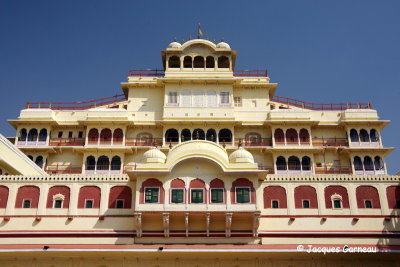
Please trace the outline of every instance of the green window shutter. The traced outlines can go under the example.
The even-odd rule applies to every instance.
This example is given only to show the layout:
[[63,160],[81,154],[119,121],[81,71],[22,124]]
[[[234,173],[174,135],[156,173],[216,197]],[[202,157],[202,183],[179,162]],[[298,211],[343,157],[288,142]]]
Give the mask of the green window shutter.
[[183,203],[183,194],[184,190],[182,189],[172,189],[171,198],[171,202],[174,203]]
[[62,208],[62,200],[55,200],[54,207],[55,208]]
[[236,188],[236,202],[239,203],[250,203],[250,192],[249,188]]
[[30,208],[31,202],[30,204],[30,200],[25,200],[23,203],[23,208]]
[[275,201],[272,201],[272,208],[279,208],[279,202],[277,200],[273,200]]
[[223,189],[211,189],[211,202],[214,203],[223,203]]
[[195,203],[203,203],[203,190],[199,189],[193,189],[191,192],[192,201],[190,202]]
[[146,188],[145,193],[145,203],[158,203],[159,201],[158,197],[159,195],[159,188]]

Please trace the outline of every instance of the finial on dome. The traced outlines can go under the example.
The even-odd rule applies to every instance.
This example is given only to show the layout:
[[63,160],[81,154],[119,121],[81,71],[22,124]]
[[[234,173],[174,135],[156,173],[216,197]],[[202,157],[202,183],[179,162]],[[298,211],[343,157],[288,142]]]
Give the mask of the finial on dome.
[[174,42],[177,42],[177,38],[175,36],[173,39]]
[[203,37],[203,32],[201,28],[201,24],[199,22],[198,25],[198,39],[201,39],[202,35]]
[[192,40],[192,35],[190,35],[189,38],[189,40]]
[[206,36],[206,40],[209,40],[209,36]]
[[225,41],[223,36],[221,39],[221,42],[224,42]]

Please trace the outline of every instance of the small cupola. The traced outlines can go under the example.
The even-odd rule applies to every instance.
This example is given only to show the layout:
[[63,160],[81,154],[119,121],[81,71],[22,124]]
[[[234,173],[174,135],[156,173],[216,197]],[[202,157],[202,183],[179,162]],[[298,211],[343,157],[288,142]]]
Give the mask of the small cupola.
[[240,147],[229,155],[229,162],[232,163],[254,163],[254,160],[253,155],[242,147]]
[[167,158],[165,154],[156,147],[154,147],[150,149],[143,154],[143,163],[165,163],[166,158]]

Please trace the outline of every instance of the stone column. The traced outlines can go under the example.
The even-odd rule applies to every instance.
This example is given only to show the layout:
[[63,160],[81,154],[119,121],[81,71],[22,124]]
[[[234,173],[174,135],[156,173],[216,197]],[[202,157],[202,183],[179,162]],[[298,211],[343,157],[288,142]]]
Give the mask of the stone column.
[[47,183],[46,183],[39,185],[40,191],[38,206],[37,213],[38,216],[47,214],[46,213],[46,207],[48,192],[48,187],[49,187]]
[[9,187],[9,194],[5,211],[5,216],[7,216],[14,215],[16,198],[19,185],[15,184],[9,184],[8,189]]
[[106,212],[108,208],[109,197],[110,187],[109,189],[109,184],[105,183],[103,184],[101,184],[101,195],[100,204],[99,215],[104,215]]
[[70,187],[70,201],[69,206],[68,215],[77,215],[78,203],[79,191],[80,187],[78,184],[74,183]]
[[388,205],[386,189],[387,186],[384,184],[380,183],[379,185],[378,183],[378,190],[380,203],[381,209],[381,214],[384,215],[390,215],[390,210]]
[[349,198],[350,214],[353,215],[359,214],[358,213],[358,209],[356,195],[356,188],[354,184],[351,184],[347,185],[348,194]]

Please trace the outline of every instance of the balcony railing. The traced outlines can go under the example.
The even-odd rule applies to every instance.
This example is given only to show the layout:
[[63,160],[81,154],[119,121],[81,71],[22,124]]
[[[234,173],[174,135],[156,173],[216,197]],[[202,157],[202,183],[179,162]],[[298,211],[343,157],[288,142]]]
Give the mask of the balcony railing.
[[352,169],[351,166],[346,166],[324,165],[322,166],[316,166],[315,169],[315,174],[350,174],[352,173]]
[[41,109],[64,110],[84,110],[97,107],[113,104],[119,102],[125,101],[126,99],[125,94],[122,94],[109,97],[93,100],[88,101],[68,102],[30,102],[26,103],[26,109]]
[[379,141],[379,140],[375,141],[351,141],[350,144],[352,147],[380,147],[381,145]]
[[49,142],[49,146],[84,146],[85,144],[85,139],[83,138],[51,138]]
[[46,146],[47,141],[45,140],[18,140],[17,142],[17,146]]
[[86,165],[86,169],[84,171],[85,174],[120,174],[123,172],[122,169],[121,165],[109,165],[105,164],[107,165]]
[[299,100],[292,98],[276,96],[273,96],[271,99],[272,101],[297,107],[306,109],[315,110],[336,110],[357,109],[371,109],[371,103],[316,103]]
[[104,139],[92,138],[88,138],[88,145],[98,145],[102,146],[102,145],[106,146],[110,146],[114,145],[115,146],[119,146],[123,145],[123,138],[111,139]]
[[55,165],[51,165],[47,166],[46,171],[47,173],[52,174],[81,174],[82,172],[82,165],[71,165],[61,164],[57,164]]
[[313,173],[312,166],[310,165],[293,165],[289,164],[287,165],[277,165],[277,174],[285,174],[289,175],[300,174],[311,174]]
[[244,147],[268,147],[272,146],[272,139],[270,138],[246,138],[235,138],[235,146],[237,146],[240,144]]
[[[128,72],[128,76],[133,77],[162,77],[166,74],[164,70],[152,69],[136,69],[134,70],[129,70]],[[234,70],[232,74],[236,77],[268,77],[268,70],[264,69],[265,70]]]
[[258,164],[258,169],[260,170],[264,170],[268,171],[268,174],[273,174],[274,172],[274,167],[272,166]]
[[163,140],[162,138],[126,138],[126,146],[150,147],[151,146],[162,146]]
[[314,137],[312,141],[313,146],[328,146],[337,147],[348,146],[348,142],[347,138],[328,138],[320,137],[322,138],[316,137]]

